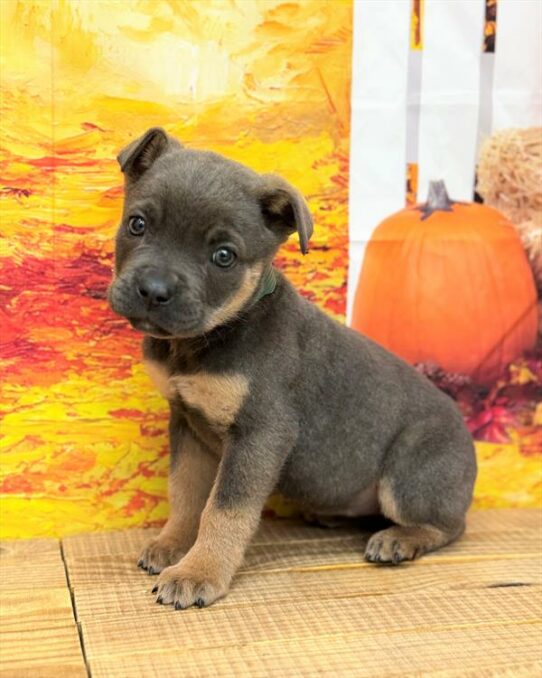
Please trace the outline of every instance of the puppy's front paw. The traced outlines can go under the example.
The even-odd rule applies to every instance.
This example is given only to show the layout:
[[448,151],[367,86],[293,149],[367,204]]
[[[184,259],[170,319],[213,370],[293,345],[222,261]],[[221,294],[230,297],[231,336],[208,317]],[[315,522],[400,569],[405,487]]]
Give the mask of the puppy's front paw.
[[149,542],[143,550],[138,561],[138,566],[146,571],[151,575],[158,574],[163,570],[171,565],[177,564],[186,552],[173,540],[161,538],[159,536]]
[[209,567],[208,563],[199,564],[195,562],[190,565],[182,561],[176,565],[166,568],[161,574],[152,592],[157,594],[157,602],[161,604],[173,604],[176,610],[188,608],[193,605],[200,607],[208,606],[227,593],[230,578],[220,571],[220,567]]

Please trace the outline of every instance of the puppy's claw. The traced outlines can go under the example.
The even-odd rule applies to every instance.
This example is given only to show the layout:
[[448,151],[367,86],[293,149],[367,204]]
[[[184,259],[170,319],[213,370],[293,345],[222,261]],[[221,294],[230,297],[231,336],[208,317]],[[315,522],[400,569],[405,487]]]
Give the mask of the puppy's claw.
[[158,592],[158,585],[156,585],[152,588],[151,593],[153,593],[153,594]]
[[396,539],[392,544],[392,564],[397,565],[403,560],[403,558],[400,549],[400,545],[399,543]]
[[163,598],[162,596],[158,596],[157,601],[156,599],[156,603],[162,605],[163,603]]
[[162,570],[178,561],[185,554],[179,543],[161,539],[158,537],[151,540],[145,547],[141,553],[137,565],[152,575],[160,574]]
[[164,599],[164,604],[172,604],[175,609],[186,609],[193,606],[199,608],[207,607],[226,593],[229,582],[229,577],[221,573],[218,567],[214,577],[201,577],[193,573],[205,569],[196,563],[191,568],[187,568],[185,563],[180,563],[166,569],[160,574],[158,582],[160,594]]
[[371,548],[367,548],[365,555],[365,560],[369,562],[376,563],[381,563],[381,556],[380,551],[381,547],[381,543],[377,543]]

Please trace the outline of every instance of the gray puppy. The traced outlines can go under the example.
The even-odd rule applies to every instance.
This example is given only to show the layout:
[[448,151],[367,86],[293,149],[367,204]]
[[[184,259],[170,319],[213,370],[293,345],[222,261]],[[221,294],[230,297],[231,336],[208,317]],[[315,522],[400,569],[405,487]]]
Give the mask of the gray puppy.
[[358,516],[381,513],[395,524],[371,536],[364,557],[371,562],[400,563],[447,544],[462,534],[477,471],[472,440],[453,401],[411,367],[375,343],[332,320],[301,297],[271,263],[278,247],[296,230],[305,254],[312,231],[312,220],[302,196],[279,176],[262,175],[213,153],[186,149],[161,129],[153,128],[121,152],[118,158],[126,180],[124,211],[116,242],[115,277],[108,293],[112,309],[145,334],[142,351],[150,374],[170,405],[170,516],[160,535],[145,548],[138,564],[152,574],[161,573],[155,588],[159,602],[180,608],[208,605],[226,593],[257,525],[266,499],[275,489],[318,515]]

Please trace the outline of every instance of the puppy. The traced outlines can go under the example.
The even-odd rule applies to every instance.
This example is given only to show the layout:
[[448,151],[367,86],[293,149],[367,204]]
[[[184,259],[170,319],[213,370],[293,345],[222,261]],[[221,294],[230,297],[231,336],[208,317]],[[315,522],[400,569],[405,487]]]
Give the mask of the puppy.
[[368,561],[398,564],[448,544],[462,533],[477,471],[472,440],[453,401],[411,367],[375,343],[331,319],[298,295],[272,262],[278,247],[296,230],[304,254],[313,228],[309,210],[298,192],[278,176],[262,175],[213,153],[186,149],[161,129],[153,128],[121,152],[118,159],[125,178],[125,208],[116,240],[115,275],[109,291],[110,307],[143,333],[143,354],[148,372],[169,403],[171,459],[169,480],[170,516],[160,535],[145,547],[138,565],[152,574],[160,574],[154,590],[158,602],[181,608],[209,605],[225,594],[258,525],[265,501],[275,489],[318,516],[356,516],[381,513],[395,524],[371,536],[364,555]]

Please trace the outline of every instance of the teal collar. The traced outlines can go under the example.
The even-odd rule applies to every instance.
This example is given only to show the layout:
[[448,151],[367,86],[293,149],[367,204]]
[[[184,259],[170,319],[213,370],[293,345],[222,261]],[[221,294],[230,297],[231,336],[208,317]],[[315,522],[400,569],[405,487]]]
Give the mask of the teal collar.
[[277,284],[277,274],[272,264],[270,264],[265,270],[262,276],[257,290],[250,305],[252,306],[262,299],[264,297],[271,294],[275,291]]

